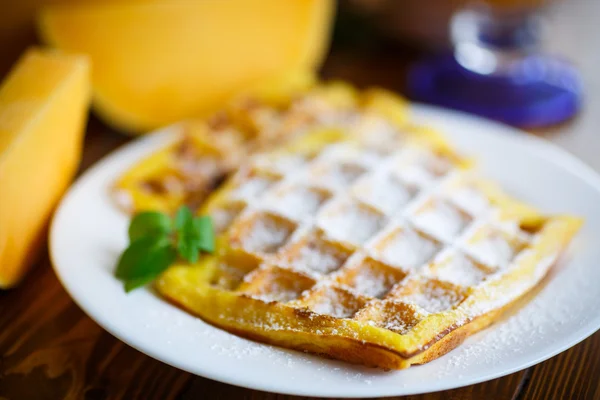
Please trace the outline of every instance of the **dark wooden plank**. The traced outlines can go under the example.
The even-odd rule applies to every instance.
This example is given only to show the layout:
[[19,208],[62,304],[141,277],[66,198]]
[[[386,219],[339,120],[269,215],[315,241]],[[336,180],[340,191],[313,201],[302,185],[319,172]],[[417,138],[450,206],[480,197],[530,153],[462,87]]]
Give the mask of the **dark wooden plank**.
[[2,292],[0,298],[0,398],[20,400],[37,399],[41,400],[68,399],[171,399],[184,389],[191,376],[151,358],[120,342],[102,329],[79,309],[60,285],[46,257],[20,289]]

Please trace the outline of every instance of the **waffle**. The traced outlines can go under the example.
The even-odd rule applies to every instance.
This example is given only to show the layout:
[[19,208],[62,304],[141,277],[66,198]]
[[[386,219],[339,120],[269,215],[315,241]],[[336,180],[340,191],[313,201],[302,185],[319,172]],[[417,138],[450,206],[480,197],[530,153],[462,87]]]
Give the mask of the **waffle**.
[[406,124],[406,106],[403,100],[388,92],[374,89],[359,93],[349,85],[339,82],[315,85],[308,79],[293,79],[286,77],[276,82],[239,96],[223,109],[208,118],[186,121],[173,128],[179,132],[179,138],[173,143],[132,166],[115,184],[112,193],[114,199],[121,208],[129,212],[152,210],[172,212],[184,203],[196,209],[226,177],[237,169],[249,155],[270,150],[316,127],[348,127],[358,122],[375,124],[377,129],[389,129],[390,125],[400,127]]
[[579,227],[581,221],[571,216],[546,216],[505,194],[491,182],[479,177],[471,162],[455,152],[439,135],[425,129],[374,129],[372,124],[357,124],[348,129],[318,127],[271,151],[255,155],[205,201],[197,212],[212,216],[218,234],[216,254],[203,257],[196,266],[174,265],[157,280],[158,292],[167,299],[216,326],[243,337],[355,363],[387,369],[401,369],[433,360],[458,345],[469,335],[496,321],[503,310],[540,283]]

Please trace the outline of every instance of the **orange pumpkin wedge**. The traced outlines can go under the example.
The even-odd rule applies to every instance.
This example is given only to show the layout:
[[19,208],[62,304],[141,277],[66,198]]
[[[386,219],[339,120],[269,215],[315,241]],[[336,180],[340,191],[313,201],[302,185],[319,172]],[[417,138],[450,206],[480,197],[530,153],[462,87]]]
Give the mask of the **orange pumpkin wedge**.
[[44,240],[47,222],[57,202],[69,184],[79,165],[84,130],[90,98],[90,84],[88,63],[86,57],[61,55],[54,52],[29,50],[15,66],[0,87],[0,288],[7,288],[15,285],[24,275]]
[[40,13],[38,23],[41,37],[47,43],[64,51],[89,54],[93,64],[94,110],[109,124],[125,132],[139,133],[189,117],[202,116],[220,107],[237,92],[242,91],[269,77],[282,75],[292,71],[313,71],[318,68],[327,49],[330,25],[334,4],[333,0],[236,0],[214,1],[163,0],[156,1],[111,2],[102,4],[60,5],[49,7]]

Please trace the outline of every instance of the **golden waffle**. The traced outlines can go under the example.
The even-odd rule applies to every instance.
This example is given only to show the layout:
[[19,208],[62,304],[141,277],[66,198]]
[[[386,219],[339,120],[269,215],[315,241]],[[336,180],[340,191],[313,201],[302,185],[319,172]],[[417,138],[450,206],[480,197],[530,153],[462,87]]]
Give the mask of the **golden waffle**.
[[202,205],[199,213],[212,215],[218,234],[216,253],[193,266],[173,266],[156,282],[160,294],[214,325],[241,336],[289,348],[321,354],[341,360],[396,370],[435,359],[458,345],[465,337],[495,321],[501,311],[539,283],[581,224],[572,216],[543,216],[534,209],[508,197],[488,181],[479,178],[465,160],[453,152],[440,137],[427,130],[402,131],[389,124],[384,130],[360,123],[349,129],[321,128],[305,134],[275,151],[254,156]]
[[206,119],[183,122],[176,128],[182,136],[177,141],[136,164],[116,182],[112,195],[121,208],[131,212],[146,210],[159,210],[171,213],[184,203],[195,208],[229,174],[237,169],[248,155],[269,149],[317,127],[331,126],[344,127],[354,124],[359,120],[379,124],[385,128],[389,123],[399,127],[406,123],[406,107],[403,99],[381,90],[370,90],[360,94],[351,87],[340,82],[313,86],[311,80],[286,77],[248,94],[241,95],[224,109]]

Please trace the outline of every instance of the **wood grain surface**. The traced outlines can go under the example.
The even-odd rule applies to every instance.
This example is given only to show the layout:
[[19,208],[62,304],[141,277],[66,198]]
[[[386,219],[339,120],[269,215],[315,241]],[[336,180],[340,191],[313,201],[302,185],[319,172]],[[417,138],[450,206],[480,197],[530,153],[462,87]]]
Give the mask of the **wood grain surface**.
[[[148,357],[114,338],[84,314],[63,289],[51,268],[47,254],[43,254],[35,269],[18,289],[0,292],[0,399],[21,400],[80,399],[93,400],[116,399],[223,399],[289,400],[301,398],[243,389],[188,374]],[[596,0],[575,0],[558,4],[550,10],[551,29],[547,38],[548,47],[576,61],[583,75],[586,89],[586,107],[576,119],[560,126],[536,132],[577,155],[597,170],[600,170],[600,49],[596,41],[600,36],[600,2]],[[552,399],[600,400],[600,331],[581,343],[538,365],[499,379],[449,391],[401,398],[406,400],[469,399],[511,400]],[[334,53],[329,58],[323,72],[324,76],[346,79],[359,85],[377,84],[403,91],[406,65],[418,55],[399,49],[391,48],[374,52],[356,53]],[[87,168],[101,157],[128,140],[92,118],[88,126],[82,170]]]

